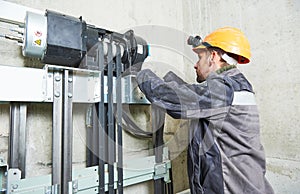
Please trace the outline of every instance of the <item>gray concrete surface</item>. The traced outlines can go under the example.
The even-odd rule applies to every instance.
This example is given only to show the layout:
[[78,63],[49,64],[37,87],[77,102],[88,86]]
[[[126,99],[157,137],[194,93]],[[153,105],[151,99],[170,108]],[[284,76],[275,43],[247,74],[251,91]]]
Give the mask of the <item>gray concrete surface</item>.
[[[300,131],[299,127],[300,99],[300,70],[298,66],[300,42],[298,38],[300,34],[300,2],[296,0],[280,0],[276,1],[260,0],[247,0],[243,1],[235,0],[194,0],[188,1],[178,0],[152,1],[148,0],[140,1],[130,0],[126,1],[70,0],[59,1],[43,0],[38,1],[32,0],[13,0],[13,2],[41,10],[50,9],[77,17],[82,16],[89,23],[105,28],[123,32],[127,29],[133,29],[148,40],[177,41],[176,46],[169,44],[155,45],[151,51],[151,55],[145,63],[144,68],[150,68],[162,77],[169,70],[173,70],[189,82],[194,82],[195,78],[193,64],[195,57],[189,49],[184,46],[185,42],[183,35],[196,34],[203,36],[219,27],[228,26],[233,26],[241,29],[249,39],[252,50],[252,59],[249,65],[239,66],[254,86],[259,107],[261,122],[261,138],[267,155],[267,176],[276,192],[280,194],[300,194],[300,145],[299,141]],[[27,168],[28,176],[36,176],[49,173],[51,160],[51,106],[47,104],[28,104],[28,147]],[[186,169],[187,122],[167,117],[166,121],[165,140],[171,152],[175,192],[179,192],[188,188]],[[74,105],[74,167],[83,168],[85,160],[85,133],[84,118],[86,109],[86,105]],[[0,64],[18,66],[43,67],[37,60],[23,58],[19,47],[6,40],[0,39]],[[136,139],[124,133],[125,159],[145,156],[149,154],[148,150],[149,145],[148,141]],[[0,103],[0,156],[7,158],[9,105]],[[147,107],[131,107],[131,113],[141,126],[149,129],[151,120],[148,113]],[[153,193],[152,181],[127,188],[124,193]],[[180,35],[176,34],[179,30]]]

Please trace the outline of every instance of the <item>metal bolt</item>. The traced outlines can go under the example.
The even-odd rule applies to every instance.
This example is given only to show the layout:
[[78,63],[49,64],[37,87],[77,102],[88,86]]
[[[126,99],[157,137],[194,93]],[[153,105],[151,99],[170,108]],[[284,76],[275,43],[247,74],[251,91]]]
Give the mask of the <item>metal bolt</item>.
[[55,97],[60,97],[60,93],[59,92],[55,92],[54,96],[55,94]]
[[60,81],[62,79],[58,76],[56,76],[55,79],[56,81]]
[[17,189],[18,188],[18,184],[14,184],[16,185],[12,185],[13,190],[14,189]]
[[71,82],[74,80],[72,78],[68,78],[68,82],[72,83]]
[[52,191],[51,186],[48,186],[46,190],[45,194],[51,194],[51,189]]
[[45,194],[51,194],[51,191],[47,190]]
[[68,93],[68,97],[71,98],[72,98],[73,94],[72,96],[72,93]]
[[73,189],[77,189],[77,184],[75,182],[73,185]]

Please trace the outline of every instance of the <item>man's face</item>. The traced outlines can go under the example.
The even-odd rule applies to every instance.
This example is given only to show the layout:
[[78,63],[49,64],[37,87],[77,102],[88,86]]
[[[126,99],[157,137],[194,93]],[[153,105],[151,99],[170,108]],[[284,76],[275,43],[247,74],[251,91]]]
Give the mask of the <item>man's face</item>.
[[203,49],[198,52],[198,57],[199,59],[194,66],[195,71],[196,69],[197,78],[197,82],[201,83],[201,82],[205,81],[211,71],[210,64],[211,63],[209,57],[210,59],[210,52],[208,50],[204,49]]

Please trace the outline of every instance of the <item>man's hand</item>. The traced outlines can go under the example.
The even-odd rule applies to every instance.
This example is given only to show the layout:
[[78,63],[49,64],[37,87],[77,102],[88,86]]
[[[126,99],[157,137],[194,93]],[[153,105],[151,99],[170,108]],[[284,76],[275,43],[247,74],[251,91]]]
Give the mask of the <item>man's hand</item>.
[[131,72],[137,72],[141,71],[142,65],[144,63],[141,62],[139,63],[137,63],[131,66],[130,69]]

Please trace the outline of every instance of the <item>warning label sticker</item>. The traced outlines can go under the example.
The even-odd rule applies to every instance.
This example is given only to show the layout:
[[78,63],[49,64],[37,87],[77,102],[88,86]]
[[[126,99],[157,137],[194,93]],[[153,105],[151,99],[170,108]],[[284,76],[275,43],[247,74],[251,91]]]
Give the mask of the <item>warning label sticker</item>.
[[35,36],[40,37],[42,36],[42,32],[38,30],[37,30],[34,32]]
[[41,46],[41,39],[38,39],[34,41],[35,45]]
[[33,46],[42,47],[43,45],[42,46],[43,42],[42,39],[43,33],[41,31],[37,30],[35,31],[34,31],[33,35],[32,44]]

